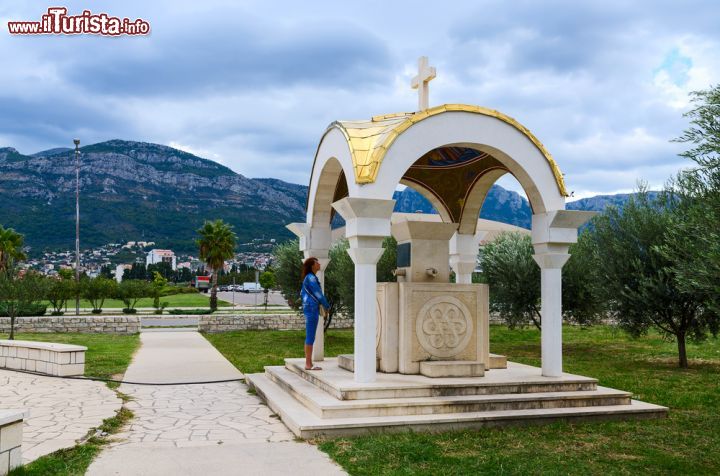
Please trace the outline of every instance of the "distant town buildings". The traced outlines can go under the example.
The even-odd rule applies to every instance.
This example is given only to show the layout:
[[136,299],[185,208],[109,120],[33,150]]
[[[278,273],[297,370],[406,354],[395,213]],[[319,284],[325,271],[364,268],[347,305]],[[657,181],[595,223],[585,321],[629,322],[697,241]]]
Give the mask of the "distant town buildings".
[[144,248],[149,247],[155,245],[155,242],[135,241],[128,241],[124,246],[123,244],[122,248],[129,249],[136,247]]
[[146,265],[156,264],[161,262],[170,263],[173,271],[177,270],[176,261],[176,257],[174,252],[170,250],[156,249],[152,249],[147,255],[146,261]]
[[[111,243],[95,248],[81,250],[80,263],[80,272],[92,277],[99,276],[104,268],[106,274],[121,282],[125,269],[131,269],[134,262],[149,264],[158,263],[164,261],[169,262],[174,270],[186,268],[192,273],[204,270],[206,265],[195,256],[186,254],[177,255],[171,250],[152,249],[148,254],[142,248],[154,245],[154,242],[136,241],[129,241],[125,244],[119,243]],[[251,247],[254,251],[242,251],[226,262],[224,268],[225,272],[231,272],[233,268],[239,271],[248,268],[263,270],[272,263],[272,249],[275,239],[255,239],[252,243],[244,244],[245,247]],[[65,269],[74,270],[75,264],[75,253],[71,250],[64,251],[47,251],[37,256],[33,256],[24,262],[20,263],[20,269],[32,269],[48,276],[57,276],[59,271]]]

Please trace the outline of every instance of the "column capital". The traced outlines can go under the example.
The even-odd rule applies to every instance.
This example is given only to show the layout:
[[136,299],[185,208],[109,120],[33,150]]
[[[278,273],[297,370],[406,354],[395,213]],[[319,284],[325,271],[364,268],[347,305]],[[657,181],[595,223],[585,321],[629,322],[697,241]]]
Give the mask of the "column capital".
[[593,217],[598,212],[586,211],[564,210],[555,210],[549,212],[534,214],[532,216],[532,226],[531,235],[533,244],[552,244],[556,243],[569,244],[577,242],[577,229]]
[[351,246],[347,251],[356,266],[365,264],[376,265],[385,250],[381,247],[355,247]]
[[323,226],[312,226],[306,223],[292,223],[285,226],[299,238],[299,247],[306,258],[313,256],[319,258],[327,258],[329,249],[331,244],[331,230],[329,225]]
[[541,253],[532,255],[534,259],[541,269],[561,269],[570,257],[572,255],[565,253]]
[[471,254],[475,256],[477,255],[480,243],[488,233],[487,231],[479,231],[474,234],[467,234],[456,231],[449,240],[449,254],[466,255]]
[[468,284],[472,282],[472,275],[477,265],[477,259],[480,241],[487,235],[487,231],[480,231],[474,234],[466,234],[456,231],[449,241],[449,263],[456,276],[456,283],[463,284]]
[[394,200],[375,199],[351,197],[346,197],[338,201],[332,203],[333,208],[346,220],[345,234],[348,239],[355,237],[386,237],[391,235],[391,225],[390,220],[395,204]]

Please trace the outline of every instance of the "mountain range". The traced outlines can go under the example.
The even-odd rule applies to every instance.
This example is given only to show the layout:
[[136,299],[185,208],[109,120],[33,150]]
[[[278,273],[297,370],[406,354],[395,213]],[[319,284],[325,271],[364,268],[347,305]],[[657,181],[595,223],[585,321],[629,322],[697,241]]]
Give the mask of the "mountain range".
[[[128,241],[155,241],[158,246],[171,248],[178,252],[195,252],[196,231],[206,219],[220,218],[233,225],[240,243],[248,243],[257,238],[270,237],[282,240],[292,236],[285,226],[289,222],[304,221],[307,187],[270,178],[247,178],[220,164],[168,146],[132,141],[113,140],[81,147],[81,244],[83,248]],[[75,159],[73,149],[55,148],[25,156],[12,148],[0,148],[0,198],[6,206],[0,207],[0,224],[22,233],[33,254],[49,249],[73,249],[75,234]],[[496,185],[490,190],[480,217],[529,228],[531,213],[527,200],[518,194]],[[434,211],[431,204],[413,189],[395,192],[396,211],[430,213]],[[601,210],[609,204],[622,205],[629,195],[612,195],[588,198],[567,204],[569,209]]]

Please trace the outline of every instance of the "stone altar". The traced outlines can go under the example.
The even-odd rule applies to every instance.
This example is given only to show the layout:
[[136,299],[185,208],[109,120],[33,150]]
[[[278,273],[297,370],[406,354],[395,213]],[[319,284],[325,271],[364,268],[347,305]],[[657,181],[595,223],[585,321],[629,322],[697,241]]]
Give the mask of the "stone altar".
[[[421,374],[430,377],[464,377],[481,376],[492,366],[489,351],[489,300],[487,284],[450,284],[449,254],[448,241],[457,229],[457,224],[403,220],[392,225],[392,234],[398,243],[397,283],[377,283],[377,323],[376,346],[378,370],[388,373]],[[354,366],[351,358],[345,355],[338,363],[349,370]],[[505,359],[497,358],[492,361],[496,368],[505,368]]]

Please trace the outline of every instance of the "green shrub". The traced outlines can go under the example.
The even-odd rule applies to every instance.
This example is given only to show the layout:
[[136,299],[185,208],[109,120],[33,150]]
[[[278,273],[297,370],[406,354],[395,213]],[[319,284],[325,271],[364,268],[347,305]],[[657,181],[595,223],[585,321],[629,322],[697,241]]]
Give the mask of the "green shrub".
[[213,313],[213,310],[209,309],[172,309],[167,312],[173,315],[204,315]]
[[[24,305],[20,308],[18,312],[17,317],[34,317],[41,316],[45,315],[48,306],[40,303],[32,303],[30,304]],[[9,314],[6,308],[6,304],[0,303],[0,317],[9,317]]]
[[122,311],[125,314],[136,314],[137,312],[138,311],[134,308],[123,308]]
[[181,294],[194,294],[199,293],[199,290],[193,287],[183,287],[168,285],[163,288],[161,292],[161,296],[165,296]]

